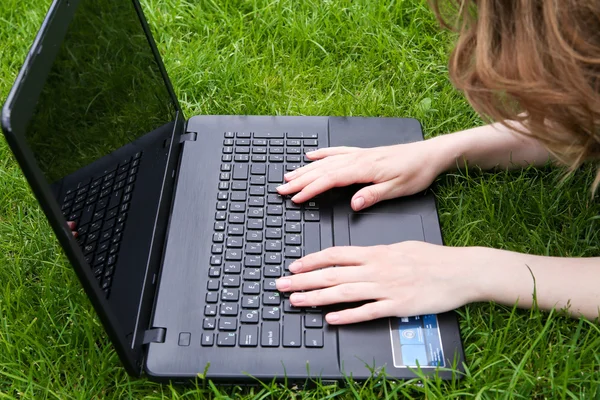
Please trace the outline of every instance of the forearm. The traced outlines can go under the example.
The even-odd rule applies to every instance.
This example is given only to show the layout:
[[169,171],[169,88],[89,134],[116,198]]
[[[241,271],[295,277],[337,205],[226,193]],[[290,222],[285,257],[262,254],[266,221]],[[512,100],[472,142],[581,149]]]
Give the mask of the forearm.
[[566,258],[538,256],[485,248],[477,248],[473,253],[476,260],[472,264],[476,269],[473,273],[475,277],[474,284],[476,292],[474,301],[491,301],[510,306],[518,302],[519,307],[529,308],[533,306],[534,278],[537,304],[543,310],[568,308],[568,312],[574,317],[584,316],[592,320],[599,318],[600,300],[600,291],[598,287],[600,276],[600,257],[592,258]]
[[516,168],[530,165],[539,166],[546,164],[552,158],[547,150],[535,139],[513,131],[499,123],[495,123],[433,138],[431,142],[438,151],[437,158],[440,162],[440,173],[464,167],[465,163],[478,166],[483,169],[502,168]]

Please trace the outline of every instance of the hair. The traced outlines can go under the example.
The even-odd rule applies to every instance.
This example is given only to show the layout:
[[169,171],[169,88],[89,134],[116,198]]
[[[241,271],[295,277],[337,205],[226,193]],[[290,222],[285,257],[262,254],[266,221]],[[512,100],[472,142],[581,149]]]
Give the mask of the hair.
[[[449,59],[449,74],[454,85],[463,92],[471,105],[484,119],[508,124],[510,120],[520,122],[524,128],[520,133],[532,136],[542,143],[558,161],[569,166],[570,173],[587,161],[600,162],[600,0],[429,0],[441,26],[458,33],[458,39]],[[600,183],[600,167],[591,189],[593,194]]]

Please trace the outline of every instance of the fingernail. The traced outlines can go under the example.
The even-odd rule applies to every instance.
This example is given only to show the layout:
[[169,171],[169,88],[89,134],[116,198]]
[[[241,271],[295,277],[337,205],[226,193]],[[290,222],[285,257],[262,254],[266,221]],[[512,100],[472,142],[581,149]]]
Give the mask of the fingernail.
[[286,179],[287,177],[288,179],[291,178],[296,175],[296,171],[292,171],[284,175]]
[[279,290],[283,290],[288,289],[291,285],[291,280],[286,278],[281,278],[276,280],[276,288]]
[[289,266],[289,270],[292,272],[299,272],[302,268],[302,263],[299,261],[295,261]]
[[329,323],[335,322],[339,320],[339,315],[334,313],[329,313],[331,314],[326,315],[326,318],[327,322],[331,322]]
[[304,301],[306,297],[305,296],[304,294],[299,293],[295,293],[290,296],[290,301],[293,303],[300,303]]
[[279,186],[275,189],[278,191],[287,189],[288,185],[289,184],[284,184]]
[[363,197],[359,197],[353,200],[353,206],[355,210],[359,210],[360,209],[364,206],[365,202],[364,198]]
[[292,202],[296,202],[297,198],[297,195],[296,195],[291,198]]

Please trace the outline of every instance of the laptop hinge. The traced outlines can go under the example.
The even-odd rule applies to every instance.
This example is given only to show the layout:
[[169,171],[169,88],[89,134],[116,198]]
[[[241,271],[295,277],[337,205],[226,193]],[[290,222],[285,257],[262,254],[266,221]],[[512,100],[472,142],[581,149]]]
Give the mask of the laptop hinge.
[[146,330],[144,334],[143,343],[143,344],[156,343],[164,343],[165,341],[166,329],[164,328],[151,328],[153,329]]
[[197,133],[195,132],[188,132],[186,133],[181,135],[180,138],[180,143],[182,143],[185,141],[196,141],[197,137]]

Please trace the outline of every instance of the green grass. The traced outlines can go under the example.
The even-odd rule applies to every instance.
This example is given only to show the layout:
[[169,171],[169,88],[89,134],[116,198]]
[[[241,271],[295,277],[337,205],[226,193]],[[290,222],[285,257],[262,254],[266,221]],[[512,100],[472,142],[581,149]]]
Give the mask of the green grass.
[[[571,320],[558,314],[526,311],[489,304],[468,305],[459,310],[467,364],[466,378],[452,383],[431,379],[418,386],[411,382],[392,383],[379,379],[343,387],[318,385],[315,389],[297,392],[276,385],[220,388],[200,379],[193,387],[175,387],[129,378],[122,368],[88,302],[5,143],[0,140],[0,398],[227,398],[395,398],[399,397],[420,398],[595,398],[600,396],[600,329],[586,320]],[[451,36],[439,30],[427,6],[419,0],[200,0],[193,2],[170,0],[145,0],[145,9],[172,81],[187,116],[198,114],[249,114],[406,116],[420,119],[428,137],[474,126],[482,123],[448,81],[446,63]],[[436,187],[444,237],[448,245],[481,245],[539,254],[567,256],[600,256],[600,201],[590,199],[588,188],[593,178],[592,168],[584,168],[573,177],[561,182],[561,171],[547,169],[513,172],[483,173],[473,170],[440,177]],[[0,98],[5,98],[47,9],[50,0],[3,0],[0,6]]]

